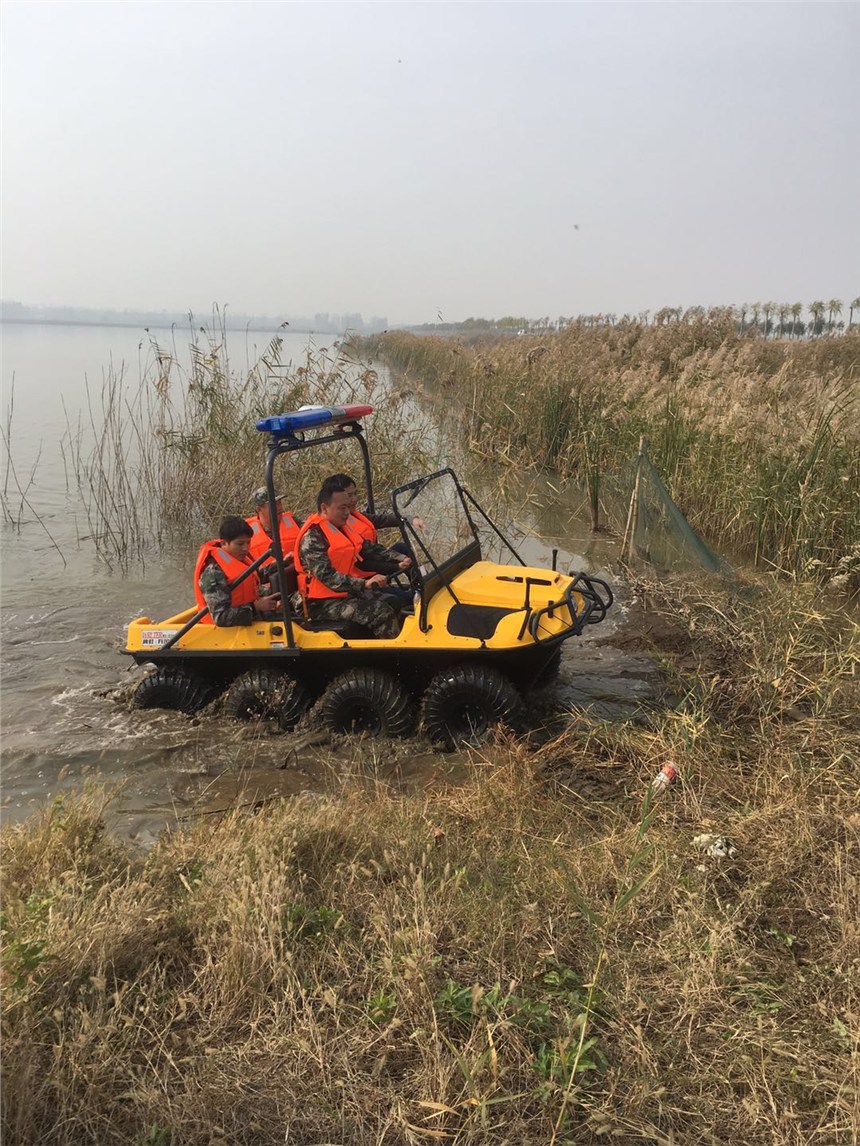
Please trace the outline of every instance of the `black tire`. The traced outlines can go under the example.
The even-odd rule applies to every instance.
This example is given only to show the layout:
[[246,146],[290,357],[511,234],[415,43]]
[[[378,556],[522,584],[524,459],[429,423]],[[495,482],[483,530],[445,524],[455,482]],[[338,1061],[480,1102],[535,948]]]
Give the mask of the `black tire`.
[[436,675],[431,681],[425,693],[422,709],[422,721],[425,732],[433,742],[445,744],[449,748],[465,745],[477,746],[487,739],[494,725],[502,724],[514,730],[522,728],[524,721],[524,711],[522,701],[517,691],[508,679],[496,670],[472,665],[459,665]]
[[407,736],[414,730],[416,713],[414,703],[406,690],[393,675],[376,669],[356,668],[343,674],[332,681],[318,703],[316,711],[321,721],[333,732],[344,734],[363,733],[367,735],[393,738]]
[[560,646],[552,653],[550,658],[537,675],[532,685],[532,689],[540,689],[545,688],[555,683],[559,676],[560,672],[562,656],[562,650]]
[[139,684],[132,699],[133,706],[140,709],[161,708],[191,714],[201,709],[211,702],[217,694],[217,689],[207,681],[188,672],[174,667],[162,667],[157,669]]
[[229,717],[244,721],[269,718],[278,720],[281,729],[290,730],[295,726],[310,706],[311,698],[306,689],[286,673],[274,669],[258,668],[242,674],[233,681],[225,694],[223,712]]

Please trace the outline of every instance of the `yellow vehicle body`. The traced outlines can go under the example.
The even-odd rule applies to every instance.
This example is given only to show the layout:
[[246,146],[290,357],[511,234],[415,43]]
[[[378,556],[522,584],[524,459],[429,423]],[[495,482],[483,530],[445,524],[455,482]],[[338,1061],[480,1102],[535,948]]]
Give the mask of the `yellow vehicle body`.
[[[440,588],[427,605],[424,632],[415,613],[406,615],[400,632],[394,639],[348,639],[331,630],[312,631],[304,628],[298,618],[292,625],[292,635],[297,651],[343,651],[345,645],[379,654],[438,650],[470,652],[480,649],[510,651],[550,641],[569,630],[574,620],[564,595],[573,581],[569,576],[540,568],[497,564],[480,560],[451,579],[456,599],[446,585]],[[281,617],[244,626],[223,627],[200,623],[191,628],[170,650],[178,659],[185,652],[228,658],[237,654],[270,653],[289,649]],[[178,633],[196,614],[196,606],[156,624],[145,616],[130,622],[125,652],[139,660],[156,658],[161,645]],[[485,625],[478,633],[450,632],[449,620],[453,608],[475,606],[502,612],[491,633]],[[529,601],[533,614],[555,604],[552,614],[543,612],[533,635],[523,624],[525,579],[530,581]],[[583,595],[573,590],[572,599],[579,614],[584,608]],[[468,617],[459,629],[468,628]]]

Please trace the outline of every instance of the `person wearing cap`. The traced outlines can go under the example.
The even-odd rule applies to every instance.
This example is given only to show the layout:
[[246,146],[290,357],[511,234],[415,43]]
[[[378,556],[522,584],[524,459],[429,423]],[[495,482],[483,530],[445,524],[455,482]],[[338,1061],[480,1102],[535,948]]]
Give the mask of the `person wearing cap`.
[[[252,560],[259,558],[270,548],[272,540],[272,526],[268,494],[265,487],[259,487],[252,495],[252,501],[256,511],[254,515],[246,519],[253,532],[251,540],[250,555]],[[281,546],[285,564],[289,566],[293,561],[293,552],[302,522],[290,512],[283,509],[283,498],[280,494],[276,496],[276,510],[279,522]]]

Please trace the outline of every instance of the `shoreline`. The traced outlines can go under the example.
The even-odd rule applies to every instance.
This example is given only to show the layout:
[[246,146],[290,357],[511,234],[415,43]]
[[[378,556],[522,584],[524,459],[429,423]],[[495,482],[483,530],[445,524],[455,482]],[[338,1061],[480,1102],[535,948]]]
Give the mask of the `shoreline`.
[[[171,330],[180,326],[179,321],[168,322],[153,320],[120,322],[112,321],[95,321],[75,319],[25,318],[1,318],[0,326],[12,325],[21,326],[50,326],[81,327],[133,329],[141,328],[148,329]],[[253,331],[274,334],[281,330],[281,325],[271,326],[258,323],[253,324],[233,325],[228,323],[225,329],[229,332]],[[290,327],[289,333],[300,334],[338,334],[334,331],[328,332]]]

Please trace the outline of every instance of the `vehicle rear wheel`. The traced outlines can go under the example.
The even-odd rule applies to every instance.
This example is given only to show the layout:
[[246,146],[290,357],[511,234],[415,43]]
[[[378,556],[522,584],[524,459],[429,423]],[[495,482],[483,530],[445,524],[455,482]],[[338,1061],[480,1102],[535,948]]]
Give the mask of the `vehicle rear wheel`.
[[236,678],[229,687],[224,697],[224,712],[227,716],[244,721],[269,718],[276,719],[283,730],[288,731],[295,726],[310,706],[311,697],[305,688],[286,673],[273,669],[258,668],[250,670]]
[[332,681],[319,701],[316,711],[324,724],[333,732],[349,734],[364,733],[371,736],[390,737],[401,737],[409,735],[413,731],[415,723],[415,707],[406,689],[389,673],[374,669],[356,668],[343,674]]
[[502,724],[515,730],[521,728],[523,723],[523,706],[520,696],[509,680],[495,669],[469,665],[460,665],[436,675],[431,681],[425,693],[422,710],[423,727],[429,738],[450,748],[462,745],[477,745],[485,741],[494,725]]
[[161,708],[191,714],[198,711],[212,701],[217,694],[217,689],[206,680],[184,670],[173,667],[160,667],[139,683],[132,699],[133,706],[140,709]]

